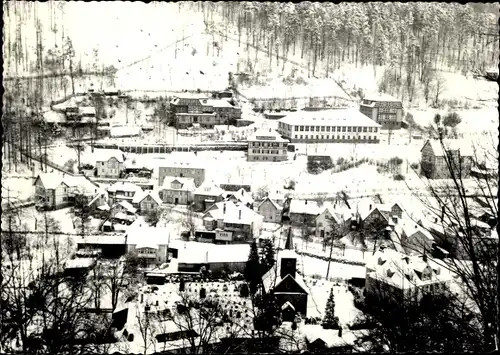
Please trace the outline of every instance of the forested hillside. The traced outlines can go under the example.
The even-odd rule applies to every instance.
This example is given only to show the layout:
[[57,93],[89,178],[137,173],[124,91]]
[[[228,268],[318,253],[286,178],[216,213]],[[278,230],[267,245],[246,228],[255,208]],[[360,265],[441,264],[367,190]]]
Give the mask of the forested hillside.
[[498,4],[418,3],[354,3],[344,2],[339,4],[310,2],[291,3],[273,2],[199,2],[191,6],[204,12],[206,29],[228,35],[236,33],[240,46],[246,47],[247,65],[244,71],[253,71],[250,47],[266,48],[271,64],[273,57],[297,58],[307,63],[308,76],[328,76],[336,69],[348,64],[357,68],[372,64],[375,72],[377,67],[383,66],[382,90],[405,96],[411,102],[417,85],[423,86],[424,95],[429,96],[431,87],[442,85],[436,71],[451,71],[466,74],[484,71],[488,67],[497,66],[498,54]]

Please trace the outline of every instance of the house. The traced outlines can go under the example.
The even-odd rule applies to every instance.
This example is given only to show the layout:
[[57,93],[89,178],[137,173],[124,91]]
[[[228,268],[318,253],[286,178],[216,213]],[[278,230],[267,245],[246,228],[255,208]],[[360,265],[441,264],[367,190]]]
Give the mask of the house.
[[392,223],[396,223],[398,218],[402,218],[403,210],[397,202],[392,204],[376,204],[370,205],[368,213],[364,214],[360,214],[361,222],[364,228],[370,228],[370,226],[383,226],[392,225]]
[[188,242],[176,240],[169,243],[169,255],[171,255],[171,264],[174,259],[180,272],[198,272],[203,265],[208,270],[210,270],[213,277],[219,277],[226,272],[226,275],[236,272],[243,273],[247,262],[250,249],[250,244],[236,244],[220,245],[195,242]]
[[288,147],[288,140],[281,138],[280,134],[269,129],[269,131],[260,130],[251,135],[247,140],[248,144],[247,161],[284,161],[288,159],[287,151]]
[[381,124],[383,129],[400,129],[403,121],[403,106],[401,101],[387,94],[379,94],[377,95],[368,95],[364,97],[362,102],[360,105],[360,112],[367,116],[377,123]]
[[89,202],[87,205],[92,213],[99,214],[104,211],[109,211],[108,199],[108,194],[106,190],[102,188],[100,188],[94,196]]
[[262,280],[265,291],[274,294],[280,308],[283,312],[287,307],[283,307],[288,301],[297,315],[300,314],[302,318],[306,318],[307,314],[309,290],[302,277],[298,272],[298,256],[293,249],[292,242],[291,226],[288,231],[287,239],[284,250],[278,251],[277,256],[277,260],[274,266],[263,276]]
[[136,215],[137,209],[130,203],[126,201],[120,201],[111,207],[110,211],[110,215],[113,220],[124,223],[129,224],[136,220],[137,216]]
[[69,206],[74,203],[75,196],[80,195],[85,195],[90,201],[97,193],[99,186],[92,182],[82,175],[81,176],[77,175],[73,176],[67,174],[53,173],[40,173],[34,181],[35,191],[35,199],[36,203],[44,206],[49,209],[57,209]]
[[120,178],[121,173],[124,169],[124,154],[119,150],[104,150],[102,151],[96,152],[98,156],[97,160],[96,158],[97,177],[109,178],[113,178],[117,179]]
[[127,182],[116,182],[107,188],[108,193],[109,197],[109,204],[112,205],[120,201],[127,201],[131,204],[135,195],[143,191],[141,188],[135,184]]
[[77,246],[77,252],[84,252],[97,251],[103,258],[110,259],[118,259],[127,253],[127,247],[125,235],[122,233],[106,233],[97,235],[93,234],[79,237],[76,242]]
[[411,256],[385,248],[377,251],[366,263],[366,282],[367,302],[377,302],[383,299],[390,302],[401,302],[405,300],[410,300],[419,299],[426,294],[430,295],[448,290],[452,279],[451,274],[426,255],[422,256]]
[[251,194],[241,187],[239,190],[224,193],[223,196],[225,201],[240,202],[244,204],[246,206],[250,208],[253,206],[254,201]]
[[356,110],[351,108],[346,109],[341,108],[317,111],[298,111],[289,113],[278,121],[278,132],[284,139],[289,139],[291,143],[358,143],[375,144],[379,143],[379,137],[381,125],[375,122],[363,114]]
[[279,223],[281,222],[281,213],[283,208],[274,201],[267,196],[257,207],[257,212],[264,217],[264,222]]
[[184,93],[174,98],[170,103],[170,107],[174,120],[176,129],[185,129],[195,124],[199,124],[203,128],[212,128],[216,125],[222,125],[235,124],[237,120],[241,118],[241,108],[235,105],[234,101],[225,99],[211,99],[204,95],[200,94],[192,94]]
[[152,213],[158,210],[158,208],[162,205],[162,201],[159,196],[158,191],[153,191],[150,190],[146,191],[141,191],[135,195],[132,201],[132,205],[136,207],[141,214],[147,214]]
[[166,203],[173,204],[190,205],[193,200],[193,193],[196,188],[195,183],[193,178],[166,177],[163,181],[163,186],[159,190],[159,196],[162,201]]
[[205,165],[195,154],[183,152],[174,152],[169,154],[166,160],[160,164],[158,171],[158,179],[159,186],[162,186],[166,176],[172,177],[193,178],[195,183],[195,187],[199,187],[205,179]]
[[143,264],[152,265],[159,265],[168,261],[168,246],[170,239],[170,230],[167,228],[148,226],[143,219],[139,217],[133,224],[129,226],[125,234],[127,248],[127,252],[134,252]]
[[356,336],[351,332],[343,332],[343,334],[339,334],[339,331],[330,329],[325,329],[319,324],[309,324],[301,327],[302,333],[304,334],[304,338],[306,345],[308,351],[312,353],[326,353],[330,352],[347,353],[352,353],[355,345]]
[[204,211],[213,204],[222,201],[224,192],[219,186],[214,183],[209,183],[205,181],[202,185],[197,188],[193,193],[194,209],[198,212]]
[[333,206],[329,204],[323,207],[323,211],[314,219],[315,227],[315,236],[323,240],[325,237],[329,237],[332,233],[334,224],[339,225],[342,223],[343,216],[339,213],[334,210]]
[[304,225],[309,226],[313,225],[315,218],[321,213],[320,208],[317,202],[313,200],[301,200],[293,199],[290,203],[289,214],[291,225],[300,226]]
[[471,173],[473,152],[470,144],[457,140],[445,140],[442,145],[439,140],[428,139],[421,150],[421,161],[420,163],[422,175],[430,179],[446,179],[451,177],[450,173],[450,169],[453,171],[456,177],[469,178]]
[[224,201],[216,203],[209,207],[202,217],[203,223],[203,228],[196,230],[195,234],[198,240],[210,242],[218,242],[226,244],[231,243],[250,243],[259,236],[262,229],[263,217],[240,202]]

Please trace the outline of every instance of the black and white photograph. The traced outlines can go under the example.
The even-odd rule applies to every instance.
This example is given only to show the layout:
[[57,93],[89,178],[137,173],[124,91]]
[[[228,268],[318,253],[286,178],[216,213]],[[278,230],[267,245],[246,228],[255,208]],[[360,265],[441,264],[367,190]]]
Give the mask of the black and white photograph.
[[0,354],[213,354],[392,353],[487,353],[499,350],[498,216],[500,3],[393,2],[119,1],[48,1],[3,1],[3,53],[0,304]]

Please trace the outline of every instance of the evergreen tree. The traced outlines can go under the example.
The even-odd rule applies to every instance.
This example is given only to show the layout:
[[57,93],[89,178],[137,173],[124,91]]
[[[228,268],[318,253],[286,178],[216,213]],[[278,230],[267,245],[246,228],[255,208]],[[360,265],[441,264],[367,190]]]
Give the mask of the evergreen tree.
[[184,279],[181,279],[179,285],[179,291],[181,292],[185,291],[185,283]]
[[244,273],[245,279],[248,282],[251,294],[253,295],[257,290],[258,286],[261,282],[262,273],[261,272],[261,265],[259,259],[258,251],[256,242],[253,241],[249,255],[248,261],[247,261]]
[[263,250],[263,254],[261,257],[262,272],[265,273],[271,269],[274,265],[275,261],[275,253],[274,246],[272,241],[268,239],[264,240]]
[[338,329],[339,325],[339,321],[338,317],[335,316],[335,303],[333,293],[333,289],[331,289],[331,291],[325,307],[325,315],[323,319],[322,326],[325,329]]

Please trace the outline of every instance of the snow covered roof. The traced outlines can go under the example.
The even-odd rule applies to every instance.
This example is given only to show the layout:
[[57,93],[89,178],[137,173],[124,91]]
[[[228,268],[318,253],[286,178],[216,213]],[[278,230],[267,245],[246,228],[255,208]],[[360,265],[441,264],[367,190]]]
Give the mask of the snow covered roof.
[[279,204],[271,199],[272,198],[267,197],[261,202],[260,202],[257,208],[260,209],[261,205],[265,202],[268,201],[278,210],[282,210],[282,207],[278,205]]
[[178,249],[178,257],[177,259],[179,263],[220,263],[243,262],[247,262],[250,249],[250,244],[240,244],[218,245],[191,241],[187,242],[176,240],[169,243],[169,248]]
[[310,343],[312,343],[318,340],[322,340],[328,348],[348,346],[354,345],[355,337],[349,332],[344,332],[343,336],[341,337],[338,336],[338,331],[330,329],[325,329],[319,324],[309,324],[305,325],[302,325],[300,329],[303,334],[305,339]]
[[245,189],[242,188],[237,191],[229,192],[225,192],[222,196],[227,200],[231,199],[233,196],[236,200],[241,202],[245,204],[252,204],[254,201],[250,193],[245,190]]
[[137,245],[137,249],[141,245],[147,245],[149,248],[152,245],[160,246],[158,245],[168,245],[170,232],[170,229],[162,227],[155,227],[143,224],[131,224],[128,228],[126,232],[127,240],[127,244],[132,245]]
[[84,268],[88,268],[94,265],[96,259],[92,258],[74,258],[76,259],[71,259],[66,261],[65,266],[66,269]]
[[[167,175],[164,180],[161,189],[164,190],[180,190],[193,192],[196,189],[194,179],[192,178],[169,177],[168,177]],[[174,188],[171,184],[175,182],[179,182],[180,186],[179,188]]]
[[134,204],[138,204],[142,202],[143,200],[149,196],[160,206],[163,202],[160,198],[158,194],[158,191],[154,190],[149,190],[145,191],[143,190],[139,190],[134,196],[132,200],[133,205]]
[[282,138],[280,134],[273,130],[269,129],[270,130],[259,130],[255,132],[247,138],[247,141],[252,142],[256,141],[283,142],[290,142],[287,140]]
[[[384,102],[397,102],[401,103],[401,100],[398,99],[388,94],[384,93],[371,93],[362,98],[364,99],[363,100],[371,101]],[[401,106],[402,108],[402,103]]]
[[223,220],[224,223],[228,223],[243,224],[249,225],[256,221],[264,219],[263,217],[251,209],[247,207],[241,203],[235,203],[231,201],[225,201],[216,203],[209,208],[204,214],[203,218],[207,217],[211,217],[217,220]]
[[96,156],[95,162],[106,162],[110,160],[111,158],[115,158],[120,163],[124,162],[124,153],[118,149],[96,149],[93,154]]
[[324,203],[321,207],[317,207],[319,208],[321,212],[316,218],[318,218],[324,214],[330,216],[334,219],[336,223],[340,223],[343,218],[345,214],[344,211],[337,211],[331,203]]
[[191,152],[173,152],[165,156],[167,157],[160,163],[159,167],[181,167],[190,168],[205,169],[205,164],[198,156]]
[[134,213],[138,210],[131,205],[128,201],[120,201],[114,206],[113,207],[117,206],[117,205],[122,207],[128,211],[126,212],[133,213]]
[[141,133],[141,129],[140,127],[128,126],[115,126],[110,128],[110,136],[113,137],[122,137],[139,136]]
[[205,181],[194,191],[195,196],[196,195],[218,196],[223,195],[224,191],[218,185],[213,182],[209,182]]
[[125,244],[125,235],[120,233],[114,234],[103,234],[91,235],[87,235],[81,238],[80,237],[76,244],[105,244],[112,245],[116,244],[121,245]]
[[45,189],[54,189],[60,185],[65,184],[69,187],[76,187],[80,193],[88,194],[93,193],[97,193],[98,187],[97,185],[86,178],[82,175],[70,176],[72,175],[58,173],[52,172],[54,173],[40,173],[34,183],[39,179],[40,179]]
[[[465,140],[451,139],[445,139],[443,142],[446,150],[451,151],[460,150],[460,154],[463,156],[474,156],[473,149],[471,143]],[[435,156],[445,156],[443,148],[439,140],[434,139],[430,139],[423,145],[422,150],[429,143]]]
[[290,213],[303,214],[315,215],[319,215],[321,212],[320,208],[317,202],[313,200],[302,200],[292,199],[290,205]]
[[451,274],[434,262],[428,256],[426,261],[422,256],[411,256],[392,250],[386,248],[377,252],[367,261],[366,268],[372,270],[367,274],[373,278],[401,289],[417,287],[438,282],[444,282],[452,280]]
[[66,122],[66,118],[64,114],[62,113],[50,110],[43,113],[44,120],[48,123],[59,123]]
[[96,115],[96,111],[95,107],[89,106],[80,106],[79,109],[79,114],[81,115],[94,116]]
[[126,182],[117,182],[108,187],[107,191],[110,192],[121,192],[119,191],[133,192],[138,193],[136,192],[142,191],[140,187],[132,183]]
[[381,127],[381,125],[377,123],[357,110],[355,109],[350,108],[346,109],[335,109],[316,111],[302,111],[292,112],[277,121],[291,125],[305,125],[328,126],[354,126],[377,127]]
[[240,107],[234,106],[227,100],[223,99],[208,99],[206,103],[201,103],[204,105],[215,107],[235,108],[237,109]]

